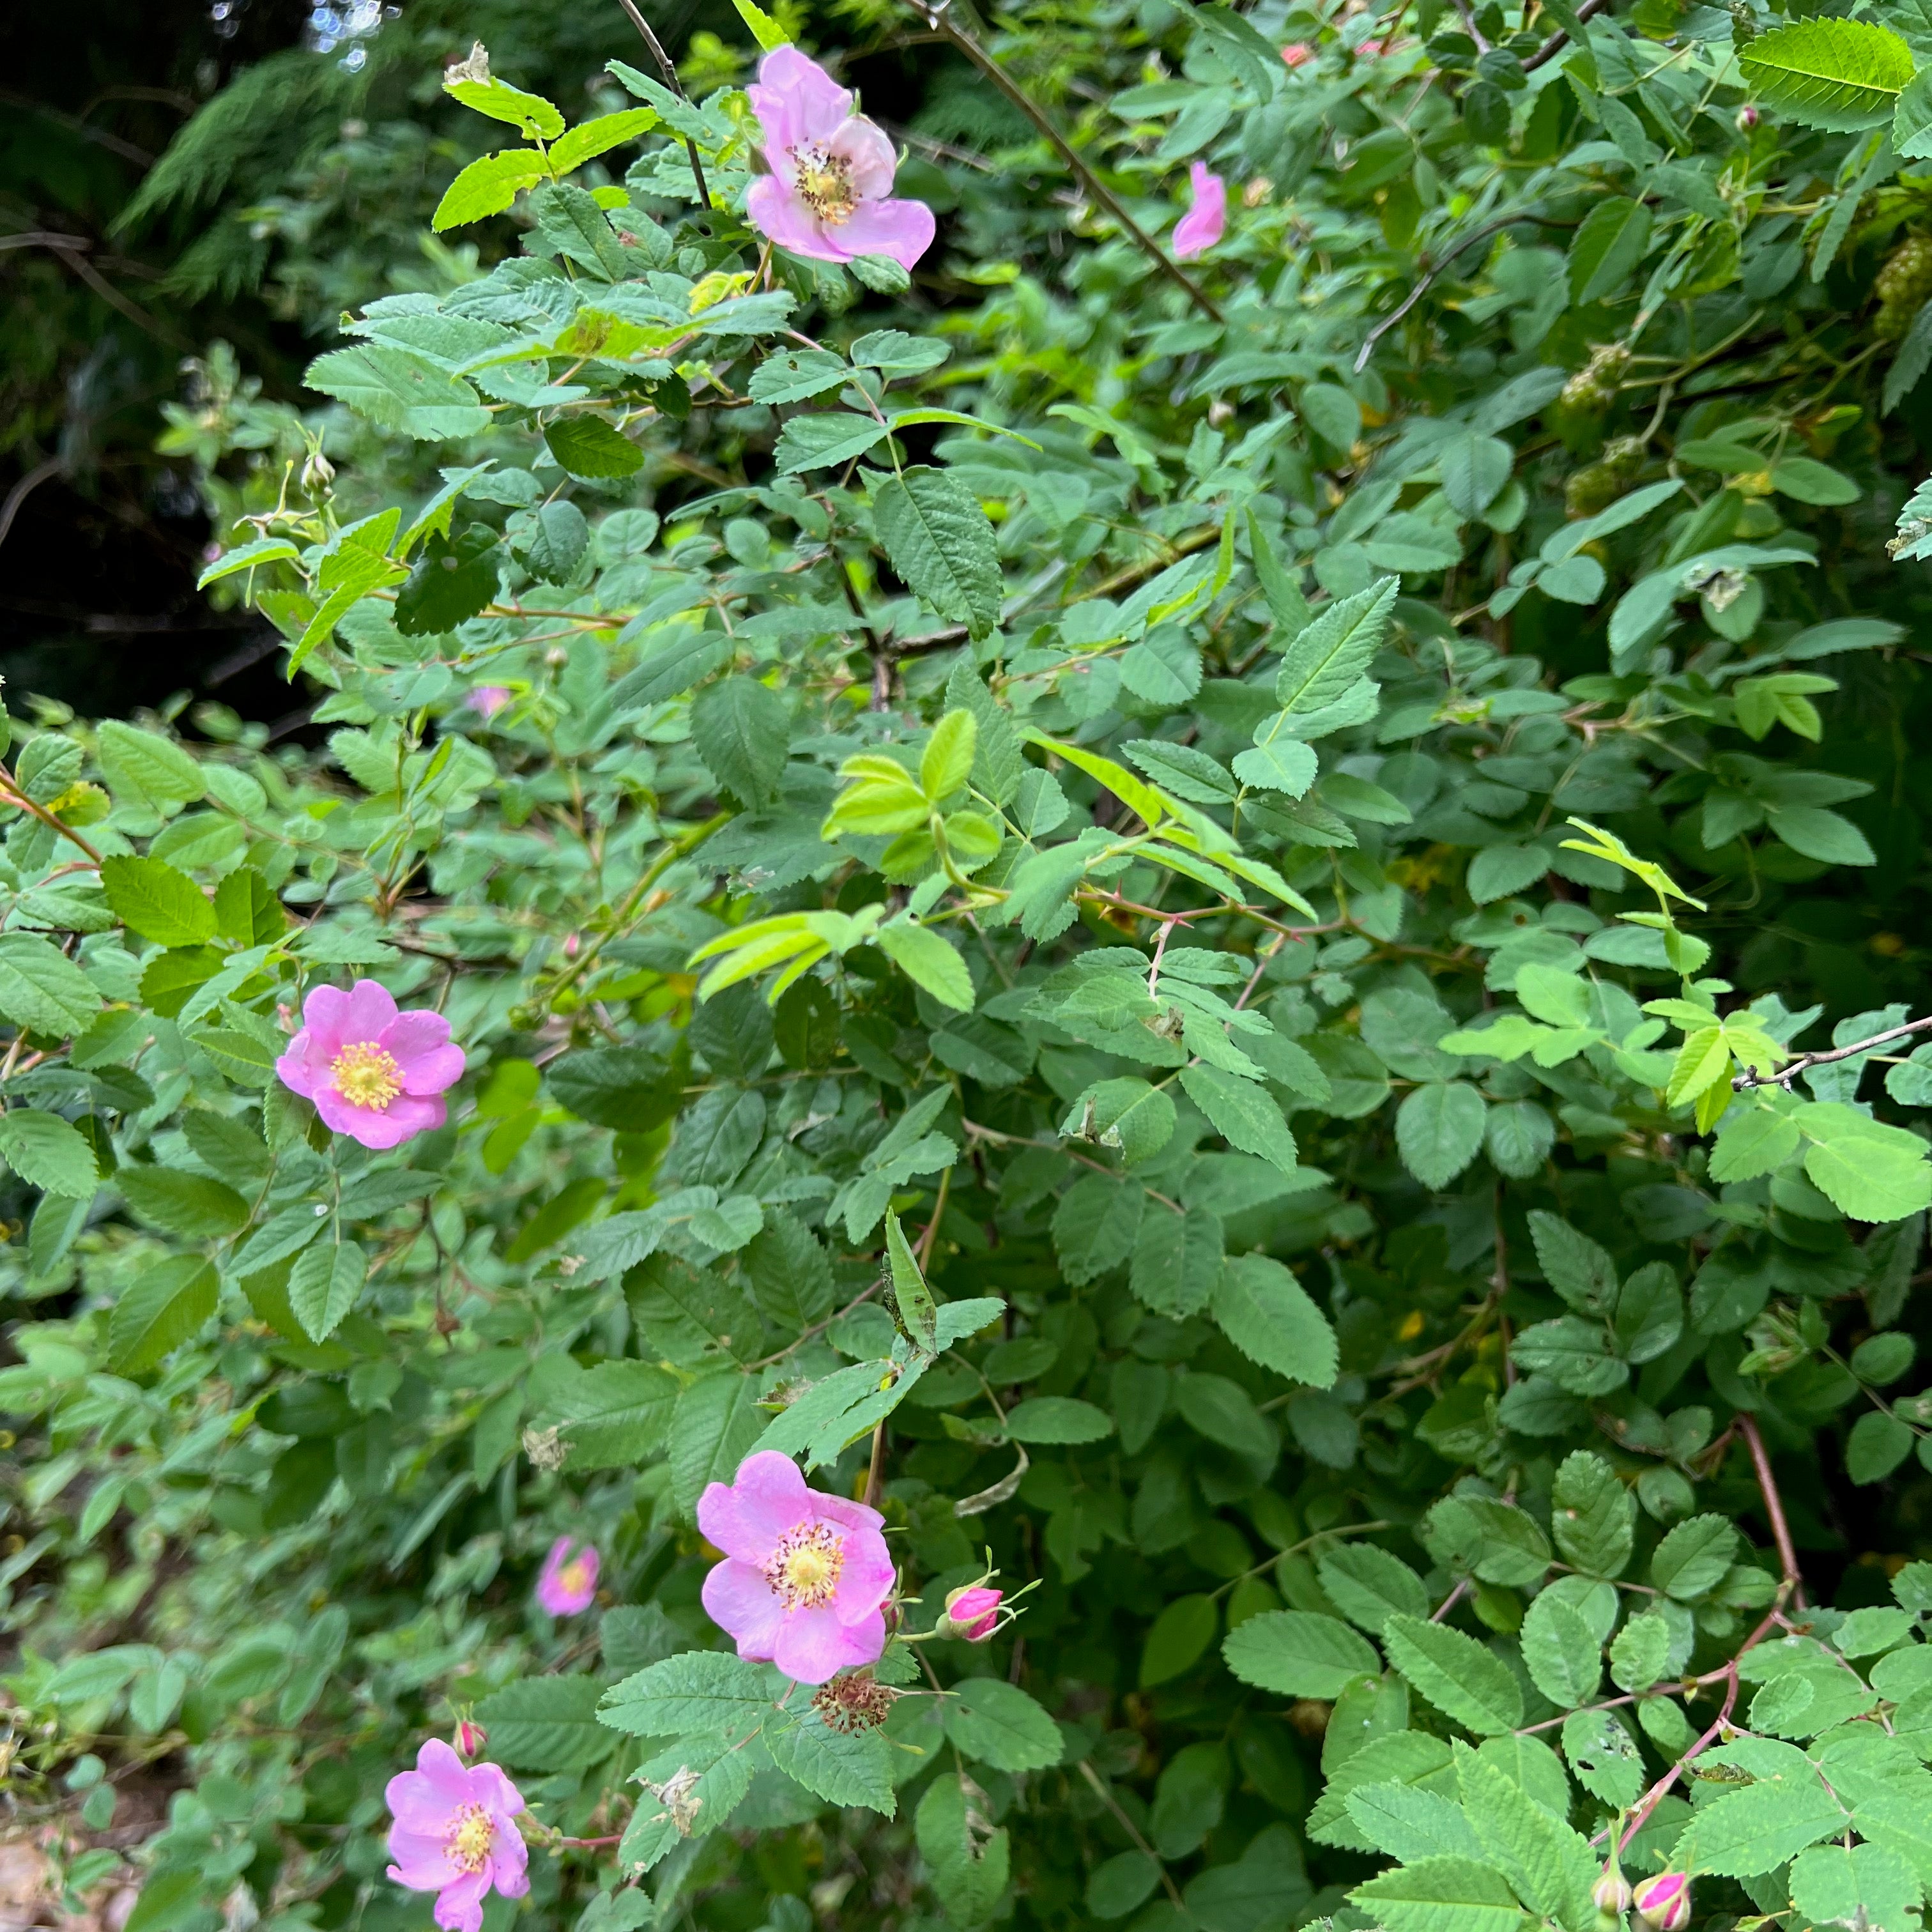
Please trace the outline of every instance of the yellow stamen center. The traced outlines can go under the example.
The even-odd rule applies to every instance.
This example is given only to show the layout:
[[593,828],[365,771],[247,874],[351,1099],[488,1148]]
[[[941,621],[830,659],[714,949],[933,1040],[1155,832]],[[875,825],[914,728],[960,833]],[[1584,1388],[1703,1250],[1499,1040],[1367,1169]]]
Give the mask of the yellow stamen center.
[[350,1104],[380,1111],[386,1110],[402,1090],[401,1070],[393,1056],[376,1044],[366,1042],[345,1045],[332,1063],[331,1072],[336,1089]]
[[820,221],[835,226],[845,223],[856,208],[859,197],[853,182],[850,162],[819,144],[793,148],[790,152],[796,170],[796,191],[811,212]]
[[819,1607],[829,1602],[835,1594],[843,1565],[842,1538],[832,1526],[816,1522],[788,1532],[780,1540],[766,1567],[768,1580],[786,1612]]
[[586,1588],[590,1581],[587,1564],[579,1558],[566,1564],[559,1570],[557,1580],[564,1590],[572,1594],[580,1593]]
[[489,1814],[482,1805],[470,1802],[459,1808],[447,1838],[447,1852],[451,1862],[463,1870],[472,1874],[482,1870],[488,1863],[493,1848],[496,1828]]

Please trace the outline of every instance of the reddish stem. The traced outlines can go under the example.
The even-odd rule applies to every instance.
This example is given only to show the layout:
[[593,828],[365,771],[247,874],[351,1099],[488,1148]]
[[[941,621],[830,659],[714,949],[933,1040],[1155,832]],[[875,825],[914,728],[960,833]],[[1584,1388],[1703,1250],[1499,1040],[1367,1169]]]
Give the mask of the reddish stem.
[[1737,1418],[1737,1426],[1748,1446],[1772,1531],[1786,1585],[1797,1606],[1805,1607],[1804,1592],[1794,1546],[1766,1448],[1754,1417],[1741,1412]]

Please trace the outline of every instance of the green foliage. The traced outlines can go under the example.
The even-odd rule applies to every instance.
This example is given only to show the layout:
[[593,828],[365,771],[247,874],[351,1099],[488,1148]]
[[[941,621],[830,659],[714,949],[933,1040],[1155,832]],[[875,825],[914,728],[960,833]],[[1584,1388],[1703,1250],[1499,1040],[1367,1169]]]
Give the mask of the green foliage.
[[[1219,9],[1013,22],[1012,66],[1094,101],[1082,150],[1150,214],[1166,169],[1201,154],[1247,188],[1192,300],[1084,197],[1076,234],[1027,148],[905,177],[956,205],[920,279],[767,254],[740,218],[753,130],[734,88],[688,101],[636,69],[583,122],[470,57],[446,92],[524,143],[440,167],[436,228],[500,222],[434,281],[366,294],[310,368],[312,463],[238,413],[196,448],[232,544],[204,580],[274,626],[325,744],[312,754],[46,716],[16,733],[0,950],[16,1425],[16,1776],[80,1817],[106,1763],[170,1781],[141,1849],[141,1924],[401,1924],[376,1796],[425,1736],[472,1714],[529,1803],[534,1911],[592,1932],[876,1920],[1435,1932],[1592,1931],[1606,1840],[1634,1878],[1691,1870],[1700,1913],[1911,1930],[1932,1877],[1922,1565],[1926,1431],[1913,1297],[1932,1186],[1913,1010],[1832,925],[1911,874],[1917,781],[1868,748],[1904,712],[1906,630],[1874,616],[1891,497],[1853,275],[1921,211],[1912,38],[1872,21],[1645,4],[1628,16],[1436,14],[1365,53],[1358,25]],[[734,1652],[704,1609],[698,1499],[758,1448],[884,1511],[901,1586],[882,1655],[815,1693]],[[467,1058],[446,1121],[392,1151],[335,1135],[275,1074],[304,995],[365,976],[447,1017]],[[560,1534],[601,1551],[602,1622],[530,1608],[536,1569]],[[989,1549],[1022,1622],[974,1648],[939,1621]],[[149,203],[214,186],[189,142]]]

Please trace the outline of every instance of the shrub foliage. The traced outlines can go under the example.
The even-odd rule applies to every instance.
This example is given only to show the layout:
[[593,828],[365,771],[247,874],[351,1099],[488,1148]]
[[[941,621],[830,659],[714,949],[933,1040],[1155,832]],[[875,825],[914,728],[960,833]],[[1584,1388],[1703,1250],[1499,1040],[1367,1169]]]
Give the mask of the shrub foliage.
[[[172,442],[200,458],[231,539],[205,580],[272,623],[326,752],[280,752],[236,720],[15,724],[0,952],[11,1300],[13,1775],[76,1898],[135,1861],[135,1931],[424,1924],[428,1904],[386,1880],[384,1782],[464,1719],[519,1784],[535,1914],[584,1928],[1124,1922],[1141,1931],[1592,1930],[1611,1852],[1670,1932],[1682,1873],[1699,1915],[1912,1932],[1932,1873],[1932,1570],[1916,1553],[1932,1404],[1912,1392],[1932,1057],[1893,917],[1916,864],[1906,565],[1932,545],[1932,504],[1898,480],[1932,346],[1930,14],[1784,19],[1749,1],[1442,8],[1384,18],[1154,4],[932,29],[1015,118],[923,174],[946,225],[919,271],[774,255],[743,221],[758,129],[736,87],[694,100],[618,61],[628,104],[581,123],[472,60],[451,91],[508,133],[442,196],[440,282],[369,302],[309,370],[312,412],[259,402],[219,355]],[[900,1585],[884,1656],[816,1692],[740,1656],[702,1606],[699,1497],[760,1448],[884,1510]],[[366,978],[447,1018],[468,1061],[446,1122],[389,1151],[332,1132],[275,1071],[305,997]],[[1227,238],[1179,271],[1156,236],[1196,158],[1232,184]],[[560,1534],[601,1552],[600,1607],[553,1618],[530,1591]],[[977,1645],[940,1622],[946,1596],[996,1565],[1014,1618]]]

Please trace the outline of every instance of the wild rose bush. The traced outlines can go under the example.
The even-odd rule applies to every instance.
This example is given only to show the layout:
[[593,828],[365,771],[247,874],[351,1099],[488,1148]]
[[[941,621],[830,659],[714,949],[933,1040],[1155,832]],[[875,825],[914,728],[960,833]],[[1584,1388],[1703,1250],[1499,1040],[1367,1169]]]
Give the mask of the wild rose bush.
[[838,77],[748,3],[759,77],[694,100],[618,60],[631,105],[578,123],[472,53],[446,88],[514,140],[448,172],[436,286],[371,301],[314,365],[310,412],[255,400],[219,355],[170,434],[201,457],[226,542],[207,580],[274,625],[326,751],[290,751],[237,718],[15,724],[0,969],[10,1210],[10,1770],[16,1807],[76,1906],[132,1873],[134,1932],[250,1926],[717,1928],[1126,1922],[1138,1932],[1272,1932],[1312,1919],[1410,1932],[1761,1920],[1910,1932],[1932,1879],[1928,1402],[1915,1375],[1928,1150],[1913,638],[1932,320],[1922,8],[1808,20],[1646,0],[1626,16],[1546,3],[1415,14],[1167,8],[922,26],[1010,140],[911,166]]

